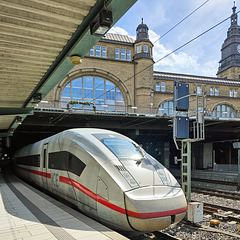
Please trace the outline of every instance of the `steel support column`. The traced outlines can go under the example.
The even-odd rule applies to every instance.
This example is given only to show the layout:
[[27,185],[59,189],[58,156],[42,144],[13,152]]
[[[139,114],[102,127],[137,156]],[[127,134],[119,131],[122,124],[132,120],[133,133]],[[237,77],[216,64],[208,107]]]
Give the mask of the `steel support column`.
[[238,149],[238,185],[237,190],[240,190],[240,149]]
[[182,140],[181,159],[182,159],[181,170],[181,180],[182,188],[185,194],[187,201],[190,202],[191,200],[191,143],[188,138],[184,140]]

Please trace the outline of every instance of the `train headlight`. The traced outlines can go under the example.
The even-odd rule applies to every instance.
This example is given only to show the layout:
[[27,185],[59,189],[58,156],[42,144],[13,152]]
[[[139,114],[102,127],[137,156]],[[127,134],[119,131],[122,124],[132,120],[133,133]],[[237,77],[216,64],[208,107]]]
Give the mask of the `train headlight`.
[[126,180],[132,188],[137,187],[138,187],[138,184],[137,183],[128,171],[120,171],[122,175]]
[[168,185],[168,180],[165,174],[164,169],[157,169],[157,172],[164,185]]
[[169,181],[167,177],[167,173],[165,171],[163,166],[151,156],[149,155],[147,155],[147,159],[150,161],[157,173],[159,177],[164,185],[169,185]]

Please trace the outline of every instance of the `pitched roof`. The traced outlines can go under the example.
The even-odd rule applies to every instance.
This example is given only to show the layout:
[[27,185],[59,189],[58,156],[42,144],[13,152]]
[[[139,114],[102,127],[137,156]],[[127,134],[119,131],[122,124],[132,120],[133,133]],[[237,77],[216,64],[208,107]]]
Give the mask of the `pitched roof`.
[[228,79],[218,78],[201,76],[189,75],[184,74],[180,74],[164,72],[158,72],[154,71],[153,77],[155,78],[153,79],[172,80],[176,80],[190,82],[206,83],[216,85],[223,85],[240,86],[240,80]]
[[134,39],[126,35],[123,35],[111,33],[108,33],[100,40],[106,42],[121,43],[132,44],[136,41]]

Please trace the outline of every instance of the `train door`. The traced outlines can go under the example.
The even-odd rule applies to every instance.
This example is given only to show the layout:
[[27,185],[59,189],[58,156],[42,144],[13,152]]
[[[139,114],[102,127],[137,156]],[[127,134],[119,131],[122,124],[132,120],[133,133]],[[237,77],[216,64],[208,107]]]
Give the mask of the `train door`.
[[42,179],[42,183],[44,188],[47,189],[48,187],[48,177],[49,175],[47,171],[48,171],[48,143],[47,143],[43,145],[42,154],[42,174],[41,172]]

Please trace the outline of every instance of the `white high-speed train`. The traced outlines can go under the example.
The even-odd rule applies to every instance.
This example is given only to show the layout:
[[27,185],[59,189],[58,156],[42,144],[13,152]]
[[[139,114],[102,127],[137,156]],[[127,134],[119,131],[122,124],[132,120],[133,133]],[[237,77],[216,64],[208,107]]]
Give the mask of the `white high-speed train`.
[[177,181],[168,170],[152,157],[148,154],[138,145],[130,139],[122,135],[112,131],[97,129],[86,128],[84,129],[77,129],[67,130],[41,141],[24,147],[16,152],[15,157],[15,168],[18,174],[24,178],[33,182],[43,188],[69,201],[77,206],[80,210],[88,215],[117,230],[133,232],[136,231],[149,232],[166,228],[182,220],[187,210],[187,204],[184,194]]

